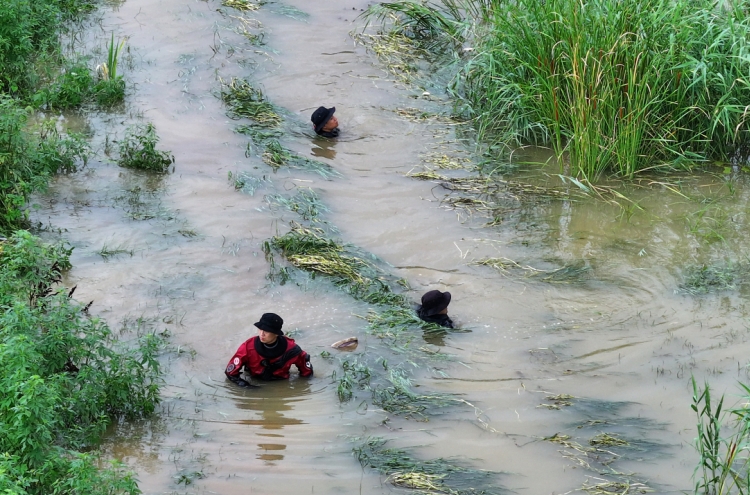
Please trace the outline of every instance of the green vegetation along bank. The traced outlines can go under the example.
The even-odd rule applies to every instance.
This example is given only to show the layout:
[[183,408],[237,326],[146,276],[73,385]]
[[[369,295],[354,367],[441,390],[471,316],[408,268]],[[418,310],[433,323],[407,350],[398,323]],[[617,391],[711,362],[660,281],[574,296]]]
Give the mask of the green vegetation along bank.
[[95,451],[107,426],[121,418],[138,418],[152,413],[159,401],[160,367],[156,357],[162,348],[162,337],[153,334],[137,335],[126,341],[118,339],[104,322],[88,315],[88,308],[71,299],[72,292],[60,285],[63,272],[70,268],[71,249],[63,244],[48,244],[28,232],[27,201],[33,192],[43,190],[54,173],[75,171],[90,155],[82,136],[68,135],[58,128],[54,119],[46,120],[37,110],[49,113],[91,105],[107,107],[122,101],[126,85],[117,71],[117,56],[122,44],[111,39],[107,63],[101,64],[97,77],[85,57],[65,58],[59,40],[66,26],[97,7],[88,0],[6,0],[0,3],[0,492],[6,495],[45,494],[140,494],[134,475],[117,462],[104,463]]
[[750,151],[750,129],[746,120],[750,117],[750,59],[747,54],[750,37],[750,5],[747,1],[635,0],[554,0],[539,2],[532,0],[441,0],[433,2],[406,1],[374,5],[365,16],[385,23],[391,32],[408,38],[416,48],[457,63],[450,88],[461,114],[473,121],[481,138],[498,149],[513,149],[526,144],[550,146],[571,175],[592,180],[606,173],[629,177],[645,170],[687,166],[714,161],[744,163]]

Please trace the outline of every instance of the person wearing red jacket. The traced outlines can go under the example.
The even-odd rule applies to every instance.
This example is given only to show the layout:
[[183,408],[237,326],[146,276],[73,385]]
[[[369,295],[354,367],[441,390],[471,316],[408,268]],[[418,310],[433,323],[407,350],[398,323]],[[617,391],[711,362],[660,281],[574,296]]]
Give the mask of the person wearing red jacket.
[[225,369],[225,374],[229,380],[241,387],[247,387],[251,386],[249,382],[242,378],[241,373],[244,366],[245,373],[251,377],[266,380],[288,379],[291,366],[295,364],[301,377],[309,377],[313,375],[313,369],[310,359],[310,355],[301,349],[293,339],[285,337],[281,329],[283,325],[283,318],[273,313],[265,313],[255,325],[258,330],[258,335],[241,344]]

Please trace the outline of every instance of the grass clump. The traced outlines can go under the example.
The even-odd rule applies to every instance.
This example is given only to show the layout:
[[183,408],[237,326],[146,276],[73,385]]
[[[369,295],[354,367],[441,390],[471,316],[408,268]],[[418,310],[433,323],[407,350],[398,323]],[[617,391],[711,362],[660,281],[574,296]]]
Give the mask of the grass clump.
[[352,399],[354,395],[354,389],[357,388],[363,390],[368,389],[372,376],[372,369],[366,364],[362,362],[356,357],[352,360],[345,359],[341,363],[341,369],[340,373],[335,370],[332,375],[332,379],[337,383],[337,393],[338,397],[341,402],[346,402]]
[[266,98],[261,89],[255,87],[247,80],[232,78],[229,82],[221,81],[220,97],[222,101],[228,108],[228,116],[233,119],[246,118],[252,120],[255,126],[266,129],[280,126],[282,122],[281,117],[270,102]]
[[159,140],[154,126],[151,122],[144,124],[138,124],[128,127],[124,139],[120,142],[119,149],[120,156],[118,162],[120,166],[163,173],[167,172],[171,164],[174,163],[174,156],[168,151],[157,150],[156,146]]
[[504,257],[498,257],[494,258],[486,258],[470,263],[479,266],[488,266],[496,269],[505,275],[521,278],[533,278],[548,283],[580,283],[586,280],[590,274],[592,268],[583,260],[578,260],[565,264],[560,268],[545,270],[532,267],[528,265],[522,265],[515,261]]
[[318,224],[322,223],[320,216],[321,213],[329,211],[328,207],[320,201],[319,196],[311,189],[301,189],[294,195],[290,197],[286,197],[280,194],[269,195],[265,197],[269,204],[276,205],[284,207],[290,211],[299,214],[301,218],[305,221]]
[[120,342],[104,322],[86,315],[83,307],[69,297],[69,292],[58,286],[63,271],[70,267],[69,258],[71,250],[64,246],[48,245],[24,231],[18,231],[1,246],[0,255],[0,434],[0,485],[5,493],[40,495],[52,493],[140,494],[135,478],[118,463],[103,466],[95,450],[108,426],[114,421],[126,418],[139,418],[152,413],[158,403],[161,370],[157,357],[161,344],[159,336],[148,335],[128,344]]
[[739,263],[725,263],[727,264],[703,265],[690,267],[685,271],[684,282],[678,287],[681,292],[693,295],[701,295],[713,292],[719,292],[729,290],[734,290],[737,286],[746,282],[746,278],[742,275],[746,273],[747,267]]
[[248,0],[223,0],[222,5],[242,11],[255,11],[260,9],[266,2],[262,0],[259,2],[255,3]]
[[363,468],[369,466],[386,476],[388,482],[400,487],[419,490],[423,493],[440,493],[454,495],[484,494],[489,495],[497,495],[505,492],[493,483],[498,473],[490,471],[478,470],[464,467],[454,461],[442,457],[425,461],[418,460],[406,450],[395,448],[385,448],[386,440],[376,437],[368,437],[361,444],[353,449],[353,453]]

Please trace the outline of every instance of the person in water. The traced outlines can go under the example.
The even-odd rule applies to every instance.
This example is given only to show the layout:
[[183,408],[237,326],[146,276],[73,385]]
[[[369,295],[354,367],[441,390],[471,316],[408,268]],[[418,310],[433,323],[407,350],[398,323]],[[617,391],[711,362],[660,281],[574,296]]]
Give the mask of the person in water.
[[296,365],[301,377],[309,377],[313,375],[313,369],[310,359],[310,355],[301,349],[293,339],[285,337],[282,331],[283,319],[274,313],[265,313],[255,325],[258,330],[258,335],[251,338],[241,345],[226,366],[225,373],[229,380],[241,387],[247,387],[251,385],[241,377],[242,367],[250,377],[266,380],[272,380],[289,379],[291,365]]
[[335,107],[328,108],[321,106],[312,113],[311,120],[314,130],[318,135],[329,138],[333,138],[338,137],[339,133],[338,124],[338,120],[334,115],[335,111]]
[[424,294],[421,299],[422,304],[417,309],[417,314],[423,321],[436,324],[448,328],[454,328],[452,320],[448,316],[448,306],[451,300],[451,294],[448,292],[441,292],[438,290],[433,290]]

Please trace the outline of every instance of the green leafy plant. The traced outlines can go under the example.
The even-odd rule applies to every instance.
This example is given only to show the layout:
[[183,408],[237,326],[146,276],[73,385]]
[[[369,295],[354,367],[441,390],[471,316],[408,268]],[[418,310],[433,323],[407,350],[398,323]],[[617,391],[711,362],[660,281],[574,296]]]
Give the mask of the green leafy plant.
[[45,188],[50,175],[60,171],[69,172],[75,170],[80,162],[85,163],[89,154],[89,150],[82,138],[74,135],[66,136],[59,134],[54,121],[48,121],[37,127],[35,132],[30,131],[27,125],[28,116],[25,110],[20,108],[15,100],[0,95],[0,233],[7,233],[26,224],[27,216],[24,208],[30,193]]
[[106,107],[114,105],[123,101],[125,93],[125,83],[123,78],[118,72],[118,64],[121,51],[125,43],[125,39],[121,40],[117,44],[114,39],[114,33],[112,33],[108,48],[107,62],[100,66],[100,80],[94,88],[94,93],[99,104]]
[[[706,383],[703,389],[699,389],[693,377],[693,403],[691,407],[698,417],[696,447],[700,456],[700,461],[694,472],[696,480],[694,492],[701,495],[724,495],[735,494],[744,495],[750,493],[750,412],[746,403],[739,408],[724,410],[724,397],[722,396],[714,407],[712,403],[709,385]],[[722,430],[726,431],[727,427],[724,423],[728,418],[732,420],[730,434],[722,437]],[[750,397],[750,387],[742,385],[746,400]]]
[[168,171],[169,167],[174,161],[174,156],[168,151],[157,150],[156,146],[159,140],[155,128],[151,122],[146,124],[138,124],[128,127],[124,138],[120,143],[119,148],[120,156],[118,161],[119,165],[125,167],[164,173]]
[[51,493],[140,494],[134,477],[117,462],[100,469],[101,460],[90,450],[99,443],[107,426],[119,418],[138,418],[152,413],[158,401],[161,370],[157,357],[162,345],[160,336],[153,334],[144,335],[129,343],[120,342],[103,321],[86,315],[82,306],[70,298],[68,290],[60,286],[61,273],[68,268],[71,249],[63,245],[48,245],[25,231],[18,231],[0,246],[0,453],[0,487],[7,493],[38,495]]

